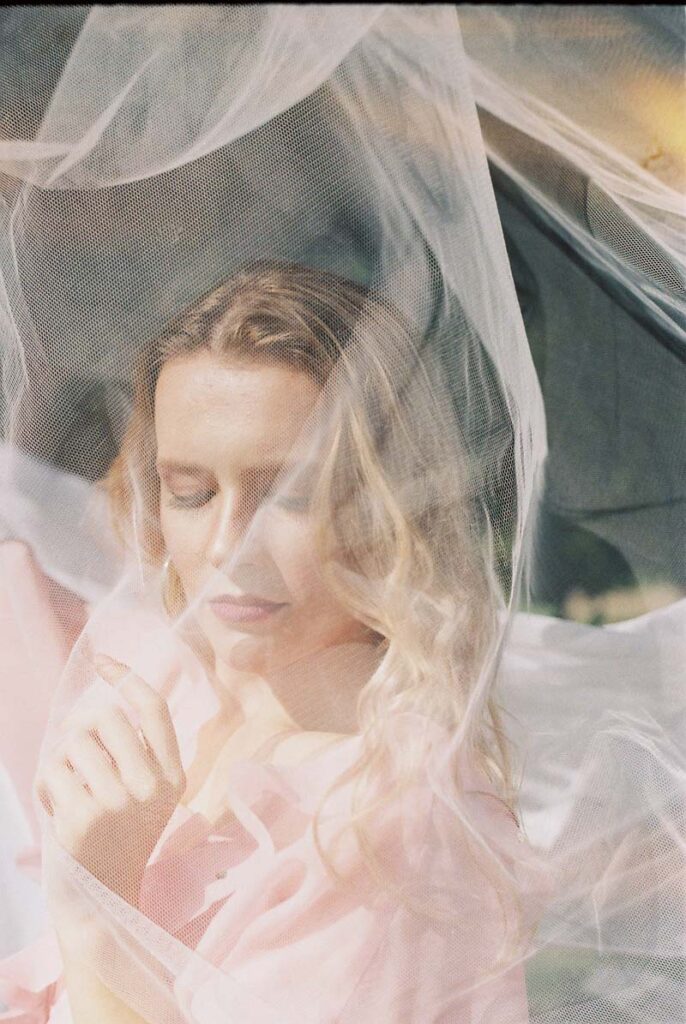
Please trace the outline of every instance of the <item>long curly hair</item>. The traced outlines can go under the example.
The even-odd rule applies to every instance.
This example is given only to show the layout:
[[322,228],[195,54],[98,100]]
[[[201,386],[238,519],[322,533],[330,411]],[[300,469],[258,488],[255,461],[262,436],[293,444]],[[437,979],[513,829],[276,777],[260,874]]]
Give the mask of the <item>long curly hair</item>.
[[[370,866],[379,879],[384,875],[364,825],[380,809],[373,780],[391,763],[397,792],[410,785],[426,754],[420,736],[415,745],[392,743],[389,716],[409,710],[460,736],[460,750],[485,773],[514,818],[515,798],[507,740],[497,705],[490,691],[498,654],[498,615],[504,605],[488,535],[477,526],[479,480],[468,464],[457,421],[438,391],[427,366],[427,348],[398,310],[372,290],[319,269],[263,259],[235,273],[184,309],[143,351],[136,370],[134,407],[121,449],[106,479],[119,533],[132,537],[152,567],[161,565],[164,549],[159,516],[159,482],[155,467],[154,398],[159,373],[167,361],[204,350],[237,363],[278,365],[305,372],[317,383],[329,408],[329,432],[312,502],[318,556],[324,578],[343,605],[376,635],[383,658],[358,696],[358,723],[363,742],[361,758],[337,785],[354,780],[352,825]],[[182,609],[185,601],[181,581],[170,566],[166,604],[173,615]],[[476,855],[500,892],[508,875],[480,851]],[[454,780],[459,792],[459,757],[454,756]],[[332,859],[319,847],[334,876],[339,877]]]

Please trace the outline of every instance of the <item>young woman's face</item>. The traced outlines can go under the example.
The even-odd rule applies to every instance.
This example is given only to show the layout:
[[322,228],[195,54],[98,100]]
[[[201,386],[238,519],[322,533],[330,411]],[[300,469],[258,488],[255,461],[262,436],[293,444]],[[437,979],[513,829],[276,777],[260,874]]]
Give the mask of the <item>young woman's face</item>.
[[[304,373],[280,367],[234,364],[205,351],[167,362],[160,373],[155,396],[155,424],[160,492],[161,527],[169,556],[181,580],[188,601],[219,662],[247,669],[244,656],[235,653],[249,651],[253,665],[287,666],[328,647],[363,638],[366,630],[336,601],[321,579],[313,548],[313,524],[308,507],[308,446],[301,433],[318,399],[318,386]],[[287,482],[272,491],[277,475]]]

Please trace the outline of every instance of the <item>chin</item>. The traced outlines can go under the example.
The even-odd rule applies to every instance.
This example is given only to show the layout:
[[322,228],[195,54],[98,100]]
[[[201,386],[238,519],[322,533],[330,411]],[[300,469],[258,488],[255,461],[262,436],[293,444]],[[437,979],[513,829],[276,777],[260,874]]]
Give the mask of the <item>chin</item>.
[[221,663],[237,671],[259,672],[263,670],[267,652],[272,646],[264,630],[259,633],[253,630],[241,629],[218,622],[211,612],[204,612],[198,619],[200,629],[211,648],[217,662]]

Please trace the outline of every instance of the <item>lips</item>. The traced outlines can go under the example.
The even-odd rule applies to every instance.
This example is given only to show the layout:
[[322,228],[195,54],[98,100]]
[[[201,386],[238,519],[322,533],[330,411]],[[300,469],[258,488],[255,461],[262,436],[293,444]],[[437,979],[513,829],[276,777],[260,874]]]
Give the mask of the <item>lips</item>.
[[274,602],[252,595],[233,596],[227,594],[214,597],[208,602],[217,616],[223,621],[236,623],[257,622],[267,619],[286,606],[286,602]]

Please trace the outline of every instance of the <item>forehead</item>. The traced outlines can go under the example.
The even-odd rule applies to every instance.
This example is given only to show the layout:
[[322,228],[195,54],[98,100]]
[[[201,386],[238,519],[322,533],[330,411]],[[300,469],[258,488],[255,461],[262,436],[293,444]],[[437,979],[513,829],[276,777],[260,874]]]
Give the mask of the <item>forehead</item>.
[[224,464],[257,465],[263,462],[292,461],[295,457],[294,446],[308,418],[313,411],[319,394],[317,386],[305,373],[280,366],[248,365],[234,364],[205,351],[192,356],[172,360],[162,368],[155,391],[155,429],[159,458],[216,466]]

